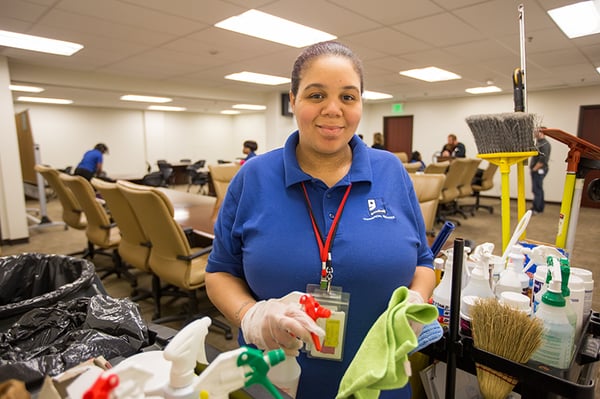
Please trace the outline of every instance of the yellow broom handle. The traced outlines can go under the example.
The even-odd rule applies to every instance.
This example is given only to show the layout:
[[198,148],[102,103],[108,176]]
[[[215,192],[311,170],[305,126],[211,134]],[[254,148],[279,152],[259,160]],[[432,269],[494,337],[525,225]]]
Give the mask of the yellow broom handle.
[[[524,165],[525,161],[521,161],[517,163],[518,192],[517,207],[517,220],[521,220],[526,212],[525,187],[525,182]],[[524,229],[519,239],[525,239],[526,233]]]
[[503,252],[505,251],[510,239],[511,234],[510,233],[511,228],[510,225],[510,181],[509,177],[510,171],[510,165],[503,160],[500,165],[501,176],[502,178],[501,184],[502,190],[501,209],[502,221],[502,246]]
[[571,210],[576,180],[576,172],[567,171],[565,179],[565,183],[560,211],[558,228],[558,232],[555,245],[560,248],[565,248],[568,232],[568,228],[570,221]]

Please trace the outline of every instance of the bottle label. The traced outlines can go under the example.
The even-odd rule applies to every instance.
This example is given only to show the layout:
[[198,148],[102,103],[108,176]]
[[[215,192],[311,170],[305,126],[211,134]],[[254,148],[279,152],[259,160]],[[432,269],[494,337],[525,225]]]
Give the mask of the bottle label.
[[432,303],[438,310],[439,315],[438,320],[439,323],[443,326],[447,326],[449,325],[450,315],[450,307],[451,306],[442,304],[434,300]]
[[472,335],[472,329],[471,322],[470,318],[469,318],[461,313],[460,322],[460,331],[464,336],[471,337]]

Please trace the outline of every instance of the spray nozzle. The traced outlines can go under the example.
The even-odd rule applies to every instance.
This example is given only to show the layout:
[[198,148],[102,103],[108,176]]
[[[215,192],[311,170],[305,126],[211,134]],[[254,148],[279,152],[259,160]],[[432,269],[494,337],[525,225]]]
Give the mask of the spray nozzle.
[[551,274],[551,279],[548,285],[548,289],[547,290],[542,297],[542,302],[552,306],[558,307],[562,307],[566,306],[566,302],[562,294],[562,290],[561,285],[562,279],[559,262],[555,262],[556,258],[552,256],[549,256],[546,261],[548,266],[548,273]]
[[246,365],[252,369],[252,372],[247,374],[251,377],[246,380],[245,387],[255,384],[263,385],[275,398],[281,398],[279,392],[267,377],[267,374],[271,366],[273,366],[285,360],[285,354],[282,349],[272,350],[263,355],[262,351],[252,348],[247,348],[248,350],[238,356],[238,367]]
[[562,294],[565,298],[570,296],[570,290],[568,286],[568,284],[570,276],[570,268],[568,259],[564,258],[560,258],[560,268],[562,281],[561,288]]
[[531,267],[534,264],[538,265],[545,264],[548,257],[551,256],[558,258],[562,258],[563,256],[557,248],[545,245],[540,245],[533,248],[523,248],[523,252],[529,257],[529,261],[525,267],[523,272],[527,272]]

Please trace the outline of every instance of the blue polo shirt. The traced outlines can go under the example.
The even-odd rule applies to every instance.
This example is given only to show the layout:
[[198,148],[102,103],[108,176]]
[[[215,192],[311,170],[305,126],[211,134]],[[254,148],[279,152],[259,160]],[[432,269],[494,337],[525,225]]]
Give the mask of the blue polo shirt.
[[[284,147],[266,153],[243,166],[231,182],[214,228],[215,237],[207,268],[207,272],[227,272],[246,281],[257,300],[281,297],[294,290],[306,291],[306,284],[319,284],[321,265],[318,248],[301,183],[306,186],[316,220],[322,233],[327,234],[347,186],[353,183],[332,244],[333,284],[350,293],[350,299],[343,358],[342,362],[307,358],[302,352],[298,359],[302,369],[297,399],[334,398],[341,378],[371,326],[386,308],[392,293],[398,286],[407,286],[411,283],[416,265],[432,267],[433,256],[427,242],[423,219],[410,177],[397,157],[388,151],[380,151],[369,148],[355,135],[349,143],[353,151],[353,160],[349,173],[333,187],[327,187],[322,181],[313,178],[300,169],[295,153],[300,134],[296,131],[287,139]],[[382,397],[410,397],[410,390],[407,386],[402,394],[382,393]]]
[[83,157],[81,161],[77,166],[78,168],[82,168],[95,173],[97,168],[97,164],[103,162],[103,155],[101,151],[97,149],[93,149],[86,152]]

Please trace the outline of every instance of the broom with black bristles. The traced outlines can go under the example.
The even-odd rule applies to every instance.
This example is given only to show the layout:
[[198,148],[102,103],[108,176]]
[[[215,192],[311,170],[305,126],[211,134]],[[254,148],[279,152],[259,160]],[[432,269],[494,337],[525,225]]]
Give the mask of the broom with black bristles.
[[[471,310],[472,320],[472,334],[475,347],[521,364],[526,363],[541,344],[543,327],[543,323],[538,319],[530,318],[528,314],[500,303],[494,298],[486,298],[477,301]],[[510,393],[518,381],[512,376],[499,372],[477,362],[476,368],[479,385],[482,394],[485,399],[505,399]]]

